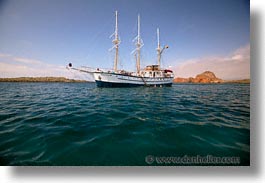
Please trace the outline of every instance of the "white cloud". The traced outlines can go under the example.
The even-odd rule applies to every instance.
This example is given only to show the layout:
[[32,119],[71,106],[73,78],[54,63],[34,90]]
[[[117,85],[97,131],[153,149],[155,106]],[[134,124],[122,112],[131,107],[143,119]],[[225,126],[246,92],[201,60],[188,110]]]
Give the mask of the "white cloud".
[[0,53],[0,58],[3,57],[10,57],[12,55],[8,54]]
[[248,45],[235,50],[233,53],[226,56],[207,57],[201,58],[197,58],[189,60],[184,61],[180,64],[174,67],[173,68],[176,77],[195,77],[196,75],[208,70],[213,72],[217,75],[216,76],[222,79],[228,80],[233,79],[243,79],[250,78],[250,45]]
[[28,64],[45,64],[43,62],[38,60],[25,58],[18,57],[14,57],[13,59],[14,61],[23,63]]
[[67,72],[67,70],[62,68],[62,67],[54,65],[54,67],[47,66],[41,67],[43,68],[38,67],[34,67],[23,65],[14,64],[8,63],[4,63],[0,62],[0,77],[44,77],[48,76],[59,77],[64,77],[71,78],[73,77],[71,73]]
[[20,57],[16,57],[8,54],[0,53],[0,77],[2,78],[23,77],[49,77],[47,76],[56,77],[64,77],[74,79],[91,79],[80,74],[71,72],[65,68],[67,67],[65,66],[52,64],[48,64],[42,61],[36,59],[32,59]]

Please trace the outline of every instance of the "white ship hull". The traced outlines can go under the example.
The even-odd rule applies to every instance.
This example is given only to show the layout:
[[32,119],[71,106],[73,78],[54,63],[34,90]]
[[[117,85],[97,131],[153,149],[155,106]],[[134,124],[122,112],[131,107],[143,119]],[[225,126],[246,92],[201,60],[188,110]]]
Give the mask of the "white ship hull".
[[173,77],[154,77],[156,78],[149,77],[133,76],[121,74],[114,73],[100,72],[95,72],[93,73],[95,81],[98,87],[128,87],[147,86],[160,87],[167,86],[171,86],[173,81]]

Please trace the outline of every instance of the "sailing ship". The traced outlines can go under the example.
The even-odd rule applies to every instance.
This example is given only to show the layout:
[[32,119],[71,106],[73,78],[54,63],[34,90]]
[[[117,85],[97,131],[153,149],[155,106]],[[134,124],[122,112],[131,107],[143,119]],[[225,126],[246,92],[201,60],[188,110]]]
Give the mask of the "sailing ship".
[[168,48],[167,45],[161,48],[160,43],[159,33],[159,29],[157,29],[157,65],[149,65],[145,67],[145,68],[141,70],[140,62],[140,58],[141,48],[143,46],[143,42],[140,35],[140,15],[138,15],[138,34],[136,38],[135,37],[136,43],[136,48],[134,52],[136,60],[136,72],[130,72],[118,69],[117,67],[119,59],[119,47],[120,41],[118,33],[118,13],[116,10],[115,14],[116,20],[114,36],[113,43],[114,44],[113,49],[115,48],[115,52],[114,65],[113,70],[106,71],[98,68],[93,70],[89,69],[88,67],[84,67],[79,69],[73,68],[70,62],[67,69],[79,70],[78,71],[87,73],[92,74],[95,81],[98,87],[133,87],[142,86],[155,87],[172,86],[174,75],[173,71],[169,69],[161,69],[161,57],[164,50]]

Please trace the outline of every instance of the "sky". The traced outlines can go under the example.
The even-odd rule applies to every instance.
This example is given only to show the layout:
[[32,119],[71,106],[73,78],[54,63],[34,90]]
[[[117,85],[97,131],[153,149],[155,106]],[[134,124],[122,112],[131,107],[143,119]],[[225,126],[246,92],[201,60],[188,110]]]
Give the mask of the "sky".
[[162,66],[173,70],[176,77],[194,77],[206,70],[213,71],[217,77],[228,80],[250,78],[250,9],[248,0],[44,0],[0,0],[0,77],[43,76],[62,76],[70,78],[86,79],[86,75],[71,72],[65,68],[70,61],[75,67],[86,66],[96,68],[113,68],[114,52],[108,50],[113,47],[110,35],[114,32],[115,20],[115,11],[118,11],[119,34],[121,41],[118,68],[132,71],[136,70],[135,58],[131,53],[135,48],[133,41],[137,34],[137,15],[141,15],[141,34],[144,44],[141,51],[141,67],[157,63],[156,50],[157,45],[156,34],[156,29],[160,27],[160,39],[161,45],[169,45],[169,49],[165,50],[162,56]]

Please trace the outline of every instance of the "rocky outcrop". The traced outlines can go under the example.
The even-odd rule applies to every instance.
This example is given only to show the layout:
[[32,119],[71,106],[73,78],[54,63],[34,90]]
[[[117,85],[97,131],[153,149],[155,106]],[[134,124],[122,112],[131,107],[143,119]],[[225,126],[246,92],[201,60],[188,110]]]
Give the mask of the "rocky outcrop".
[[176,77],[178,78],[174,78],[174,82],[179,83],[191,83],[192,82],[194,78],[190,77],[191,78],[186,78]]
[[174,82],[179,83],[223,83],[223,80],[219,78],[217,78],[213,72],[209,71],[206,71],[202,73],[197,75],[195,78],[190,77],[188,78],[179,78],[179,77],[174,79]]
[[207,71],[203,72],[203,73],[196,76],[192,82],[197,83],[219,83],[223,82],[223,80],[216,77],[214,73],[209,71]]

